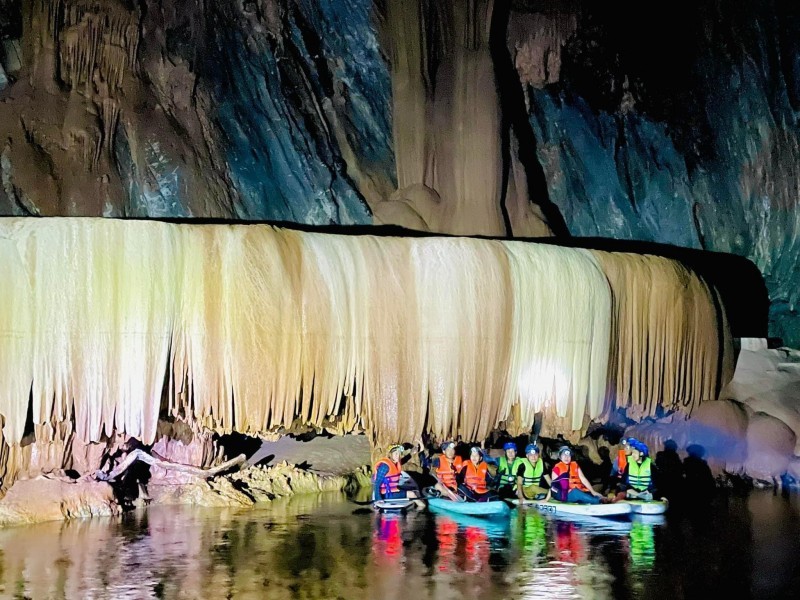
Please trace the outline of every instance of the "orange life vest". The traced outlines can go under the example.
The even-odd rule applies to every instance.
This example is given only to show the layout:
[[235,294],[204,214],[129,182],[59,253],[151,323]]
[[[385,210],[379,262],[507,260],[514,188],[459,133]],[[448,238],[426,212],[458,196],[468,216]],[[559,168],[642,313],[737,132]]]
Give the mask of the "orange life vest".
[[399,491],[399,483],[402,471],[400,465],[391,461],[389,458],[383,458],[376,463],[373,472],[373,483],[375,483],[375,478],[377,477],[378,469],[381,464],[388,465],[389,471],[381,483],[380,488],[381,495],[384,495],[388,493],[394,493]]
[[553,469],[553,480],[560,480],[567,477],[567,470],[568,472],[568,490],[577,489],[584,491],[588,491],[580,479],[579,474],[579,467],[576,461],[571,461],[568,468],[566,463],[560,462],[555,465]]
[[627,465],[627,455],[624,449],[620,449],[618,452],[617,461],[617,471],[621,476],[624,471]]
[[451,462],[445,455],[441,454],[438,457],[438,466],[435,472],[440,481],[446,486],[454,490],[457,488],[456,475],[461,469],[463,465],[463,459],[459,456],[455,456]]
[[467,487],[476,493],[480,494],[484,494],[489,491],[486,482],[486,477],[488,472],[488,468],[486,462],[480,462],[476,467],[471,460],[464,462],[463,470],[466,468],[464,482]]

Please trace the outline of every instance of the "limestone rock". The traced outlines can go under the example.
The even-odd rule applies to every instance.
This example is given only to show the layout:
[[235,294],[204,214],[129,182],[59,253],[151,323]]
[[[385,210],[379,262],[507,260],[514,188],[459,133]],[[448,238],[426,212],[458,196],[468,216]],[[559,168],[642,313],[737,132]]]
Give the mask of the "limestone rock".
[[12,525],[42,521],[116,515],[121,512],[110,485],[106,483],[80,480],[72,481],[61,479],[39,477],[35,479],[18,481],[14,484],[0,503],[0,525]]

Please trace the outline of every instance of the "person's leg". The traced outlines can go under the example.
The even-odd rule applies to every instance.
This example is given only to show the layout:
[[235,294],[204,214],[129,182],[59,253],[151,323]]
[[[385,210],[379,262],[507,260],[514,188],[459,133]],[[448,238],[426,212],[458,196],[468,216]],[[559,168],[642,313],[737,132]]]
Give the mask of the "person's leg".
[[600,504],[600,499],[588,493],[578,489],[573,489],[569,491],[567,498],[568,502],[572,502],[582,504]]
[[547,490],[537,485],[530,485],[532,486],[522,487],[523,495],[526,499],[533,500],[540,496],[546,496]]
[[510,485],[505,485],[500,487],[497,491],[497,496],[502,499],[511,498],[517,498],[517,493],[515,487]]
[[476,501],[474,492],[467,487],[467,486],[462,484],[458,486],[458,491],[461,496],[465,498],[465,500],[471,502]]

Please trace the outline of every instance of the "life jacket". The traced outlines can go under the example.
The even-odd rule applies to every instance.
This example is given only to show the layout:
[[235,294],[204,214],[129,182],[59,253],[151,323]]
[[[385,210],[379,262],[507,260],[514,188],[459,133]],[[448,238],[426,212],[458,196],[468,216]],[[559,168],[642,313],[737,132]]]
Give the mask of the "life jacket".
[[484,494],[489,491],[486,482],[486,476],[488,472],[488,468],[486,462],[480,462],[476,467],[470,459],[464,463],[465,475],[464,482],[467,487],[476,493],[480,494]]
[[517,470],[522,463],[523,459],[519,457],[515,457],[514,461],[509,465],[507,458],[504,454],[498,461],[498,473],[500,476],[500,486],[509,485],[516,489]]
[[388,465],[389,470],[380,485],[380,492],[382,496],[388,493],[394,493],[399,491],[399,483],[402,471],[399,464],[393,462],[388,458],[383,458],[376,463],[373,472],[373,485],[376,481],[379,466],[382,464]]
[[553,481],[556,482],[557,480],[563,489],[563,482],[567,481],[566,491],[574,489],[578,489],[582,491],[588,491],[581,481],[579,475],[579,467],[576,461],[571,461],[568,468],[565,463],[561,462],[557,463],[553,469]]
[[539,485],[543,474],[544,466],[541,458],[538,459],[535,465],[531,463],[529,459],[525,458],[521,460],[525,468],[523,476],[523,487],[526,487],[534,485]]
[[624,449],[620,449],[617,456],[616,463],[616,470],[621,476],[624,471],[628,463],[627,455]]
[[652,481],[651,468],[651,460],[648,456],[641,464],[633,461],[628,464],[628,473],[627,482],[630,487],[639,492],[646,491],[649,487]]
[[441,454],[437,456],[438,460],[438,466],[435,472],[436,475],[445,486],[454,490],[457,488],[456,475],[461,469],[464,461],[460,456],[455,456],[451,462],[445,455]]

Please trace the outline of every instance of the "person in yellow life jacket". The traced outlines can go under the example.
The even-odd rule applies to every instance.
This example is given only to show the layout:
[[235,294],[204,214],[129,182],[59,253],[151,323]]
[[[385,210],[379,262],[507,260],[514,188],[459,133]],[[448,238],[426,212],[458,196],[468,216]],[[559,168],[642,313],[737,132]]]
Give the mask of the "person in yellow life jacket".
[[470,451],[470,460],[464,463],[456,478],[459,493],[468,501],[483,502],[495,500],[496,496],[490,489],[494,483],[494,479],[489,472],[487,464],[484,460],[482,451],[478,446],[473,446]]
[[609,500],[594,490],[576,462],[572,460],[572,454],[569,447],[564,446],[559,449],[559,462],[553,467],[551,486],[547,498],[553,497],[557,500],[582,504],[597,504],[610,502]]
[[653,500],[655,466],[649,456],[649,449],[644,443],[634,440],[631,444],[631,455],[623,475],[622,482],[619,488],[618,501],[625,498],[649,501]]
[[404,453],[404,448],[400,445],[394,445],[389,448],[387,457],[379,460],[373,468],[373,494],[372,500],[403,498],[418,498],[419,495],[415,485],[402,470],[400,459]]
[[516,474],[517,482],[516,492],[517,498],[521,501],[525,499],[540,499],[546,496],[548,489],[541,485],[543,478],[549,488],[550,480],[549,475],[544,474],[544,465],[540,455],[539,447],[535,444],[530,444],[525,448],[526,455],[519,467]]
[[431,463],[431,473],[436,477],[437,483],[434,488],[443,496],[456,501],[460,499],[457,493],[458,486],[456,478],[464,463],[463,459],[455,454],[455,442],[447,441],[441,445],[442,453],[434,457]]
[[504,455],[499,458],[497,465],[497,472],[498,494],[500,498],[512,498],[517,496],[517,472],[523,465],[523,458],[517,456],[516,445],[512,442],[506,442],[503,447]]

